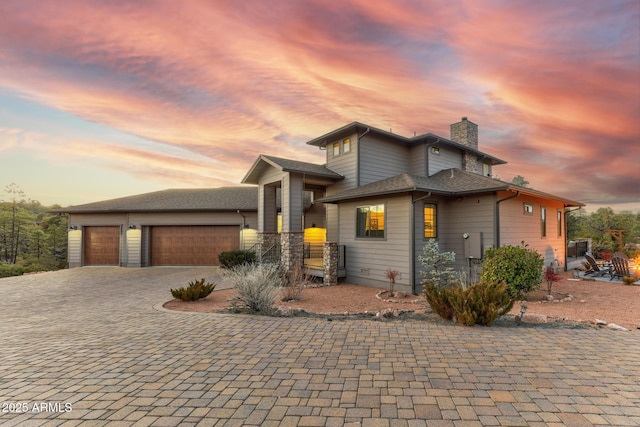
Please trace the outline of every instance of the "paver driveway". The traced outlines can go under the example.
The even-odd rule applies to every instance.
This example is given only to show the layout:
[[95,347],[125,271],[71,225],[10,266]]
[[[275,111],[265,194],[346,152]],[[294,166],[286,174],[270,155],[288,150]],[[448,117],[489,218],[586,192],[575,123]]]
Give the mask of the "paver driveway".
[[221,315],[167,312],[156,307],[170,297],[168,289],[200,277],[215,278],[215,269],[160,268],[130,269],[105,267],[76,269],[0,280],[0,424],[5,425],[150,425],[370,425],[374,426],[451,425],[640,425],[640,333],[590,329],[472,328],[407,321],[380,322],[365,320],[334,321],[306,318],[274,318],[240,315]]

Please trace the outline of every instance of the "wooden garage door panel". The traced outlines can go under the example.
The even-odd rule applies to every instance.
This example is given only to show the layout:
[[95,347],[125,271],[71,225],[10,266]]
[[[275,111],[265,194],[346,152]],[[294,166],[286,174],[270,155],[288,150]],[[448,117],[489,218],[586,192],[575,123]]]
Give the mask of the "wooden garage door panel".
[[84,265],[119,265],[120,228],[117,226],[92,226],[83,228],[84,240]]
[[219,265],[218,254],[224,251],[239,249],[239,231],[238,226],[156,226],[151,228],[150,238],[151,258],[151,265],[197,266],[202,265]]

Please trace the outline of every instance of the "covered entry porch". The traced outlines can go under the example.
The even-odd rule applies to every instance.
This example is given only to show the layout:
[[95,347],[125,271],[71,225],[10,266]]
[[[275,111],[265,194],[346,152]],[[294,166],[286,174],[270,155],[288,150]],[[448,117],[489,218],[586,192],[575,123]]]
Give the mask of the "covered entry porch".
[[[314,276],[321,277],[326,284],[336,284],[339,273],[338,259],[338,245],[334,242],[326,242],[326,210],[325,205],[314,201],[325,196],[327,186],[344,178],[324,166],[261,155],[241,182],[258,185],[258,233],[259,259],[279,263],[289,270],[296,265],[306,265]],[[342,274],[346,273],[344,262],[344,248]]]

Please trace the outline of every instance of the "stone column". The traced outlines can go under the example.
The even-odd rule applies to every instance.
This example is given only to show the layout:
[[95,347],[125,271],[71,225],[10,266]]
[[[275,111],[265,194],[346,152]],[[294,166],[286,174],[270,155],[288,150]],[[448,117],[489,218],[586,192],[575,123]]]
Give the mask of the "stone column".
[[325,242],[323,248],[323,267],[324,271],[323,284],[326,286],[336,285],[338,282],[338,246],[336,242]]
[[295,265],[302,265],[303,261],[304,239],[304,232],[281,232],[281,264],[287,271],[291,271]]
[[[266,251],[273,247],[274,247],[279,255],[280,236],[278,233],[272,232],[264,232],[262,233],[258,233],[257,238],[258,236],[259,249],[260,253],[257,254],[258,258],[258,262],[279,262],[279,259],[275,260],[267,259],[264,260],[260,258],[265,255]],[[270,254],[266,254],[267,256]]]

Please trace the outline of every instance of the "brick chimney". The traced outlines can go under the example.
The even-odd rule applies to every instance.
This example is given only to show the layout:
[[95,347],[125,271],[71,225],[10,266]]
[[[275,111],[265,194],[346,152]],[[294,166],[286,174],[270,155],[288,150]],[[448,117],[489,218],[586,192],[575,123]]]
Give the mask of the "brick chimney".
[[[474,123],[468,120],[467,117],[462,117],[460,122],[456,123],[450,125],[450,139],[455,142],[468,146],[474,150],[478,150],[478,126]],[[482,173],[482,170],[479,170],[478,160],[476,155],[466,151],[463,156],[463,170],[474,173]]]

